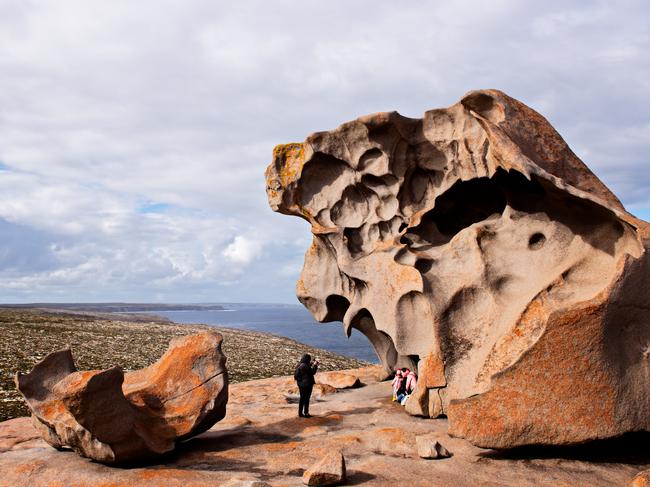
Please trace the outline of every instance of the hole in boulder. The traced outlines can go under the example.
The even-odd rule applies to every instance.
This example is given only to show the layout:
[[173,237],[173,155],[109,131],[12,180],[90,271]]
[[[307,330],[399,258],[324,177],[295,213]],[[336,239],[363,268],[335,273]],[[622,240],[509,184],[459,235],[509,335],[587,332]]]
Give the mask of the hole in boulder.
[[346,227],[343,232],[347,247],[351,255],[357,255],[363,251],[363,239],[360,233],[359,228],[350,228]]
[[380,149],[374,148],[365,152],[361,157],[358,164],[357,170],[361,172],[372,174],[376,176],[380,176],[388,172],[388,160]]
[[419,355],[408,355],[409,359],[413,362],[414,366],[414,367],[412,370],[417,373],[418,369],[418,366],[420,359]]
[[544,244],[546,240],[546,237],[541,233],[539,232],[532,234],[529,240],[528,245],[529,249],[534,250],[541,248]]
[[364,174],[361,179],[362,183],[371,188],[386,186],[386,184],[383,179],[379,177],[372,174]]
[[433,264],[434,260],[423,258],[421,258],[415,261],[415,267],[420,273],[424,274],[428,272],[431,268]]
[[338,321],[342,321],[344,316],[348,309],[350,305],[349,300],[342,296],[338,295],[331,295],[326,298],[326,303],[327,313],[325,317],[322,321],[325,322]]
[[494,99],[490,96],[486,94],[482,93],[477,93],[472,95],[465,98],[462,102],[465,107],[474,111],[480,114],[488,111],[492,109],[494,105]]
[[461,102],[465,108],[475,112],[494,123],[498,123],[502,121],[504,117],[504,111],[502,106],[489,94],[479,92],[475,92],[465,97]]
[[492,181],[488,178],[478,178],[473,180],[457,182],[436,200],[434,209],[427,214],[425,218],[433,220],[441,233],[448,236],[452,236],[475,223],[486,219],[495,213],[501,214],[505,208],[507,201],[503,191]]
[[382,156],[383,152],[378,148],[372,148],[363,153],[359,159],[359,163],[358,170],[363,170],[371,163]]
[[350,178],[354,171],[345,162],[327,154],[316,152],[309,163],[305,165],[300,178],[299,186],[300,190],[300,202],[302,206],[308,206],[312,204],[317,197],[324,189],[335,185],[338,180]]
[[407,245],[412,245],[412,240],[406,236],[402,236],[400,239],[400,243]]
[[394,370],[399,357],[391,337],[383,331],[377,330],[373,317],[367,309],[363,308],[353,317],[350,323],[350,328],[354,328],[360,331],[371,343],[379,359],[387,370]]
[[368,216],[370,207],[372,206],[373,200],[377,200],[376,194],[364,186],[359,184],[349,186],[344,190],[339,201],[331,207],[330,215],[332,222],[341,227],[359,227],[364,223]]
[[499,168],[492,178],[483,177],[464,181],[458,181],[442,194],[436,198],[434,207],[423,216],[419,225],[412,229],[412,233],[433,245],[440,245],[449,242],[457,233],[474,224],[483,221],[500,217],[508,204],[516,209],[534,210],[544,196],[544,191],[538,182],[526,179],[522,174],[515,171],[507,172]]

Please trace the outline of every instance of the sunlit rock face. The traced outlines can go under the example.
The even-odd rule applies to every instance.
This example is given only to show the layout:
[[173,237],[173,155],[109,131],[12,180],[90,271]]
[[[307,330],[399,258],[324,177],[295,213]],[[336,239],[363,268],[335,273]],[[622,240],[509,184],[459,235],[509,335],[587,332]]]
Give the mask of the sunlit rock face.
[[369,338],[387,371],[403,366],[419,370],[418,388],[406,405],[410,413],[433,417],[447,414],[452,434],[465,437],[480,446],[500,448],[529,444],[571,444],[648,428],[650,420],[650,350],[648,226],[625,211],[619,200],[576,156],[546,120],[532,109],[496,90],[473,91],[452,107],[427,111],[421,119],[406,118],[395,112],[372,114],[344,124],[332,131],[312,134],[302,143],[277,146],[266,174],[269,203],[274,211],[299,216],[310,222],[313,238],[297,288],[298,297],[318,321],[342,320],[347,334],[355,327]]
[[71,448],[81,455],[106,464],[148,459],[173,450],[178,442],[204,432],[225,416],[228,397],[228,382],[225,364],[226,360],[221,350],[222,336],[214,332],[209,331],[173,339],[167,352],[154,364],[146,368],[124,374],[118,366],[102,371],[77,371],[70,350],[54,352],[38,363],[29,374],[16,374],[16,383],[31,410],[34,425],[48,443],[56,448]]

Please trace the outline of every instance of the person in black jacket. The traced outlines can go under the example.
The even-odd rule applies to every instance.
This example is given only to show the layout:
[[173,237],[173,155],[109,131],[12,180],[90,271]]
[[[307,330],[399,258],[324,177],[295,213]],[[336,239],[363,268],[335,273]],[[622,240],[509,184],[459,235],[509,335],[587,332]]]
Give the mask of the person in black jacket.
[[318,360],[311,362],[311,356],[305,353],[297,366],[294,374],[294,378],[296,381],[300,392],[299,411],[299,416],[302,417],[310,418],[309,409],[309,404],[312,391],[315,381],[314,376],[317,371],[319,363]]

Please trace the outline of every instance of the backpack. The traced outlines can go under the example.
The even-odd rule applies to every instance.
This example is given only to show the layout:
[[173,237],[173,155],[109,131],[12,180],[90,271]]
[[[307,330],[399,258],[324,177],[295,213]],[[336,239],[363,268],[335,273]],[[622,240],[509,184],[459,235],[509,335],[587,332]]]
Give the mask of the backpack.
[[299,364],[296,368],[294,372],[294,380],[299,381],[301,380],[302,376],[300,368],[301,364]]

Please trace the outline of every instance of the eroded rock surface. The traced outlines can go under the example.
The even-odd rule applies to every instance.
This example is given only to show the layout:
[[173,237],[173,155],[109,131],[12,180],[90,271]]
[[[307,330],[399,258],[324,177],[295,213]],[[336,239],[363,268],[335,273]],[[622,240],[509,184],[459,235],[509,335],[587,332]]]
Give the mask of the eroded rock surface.
[[118,366],[102,371],[77,371],[70,350],[54,352],[38,363],[29,374],[16,374],[17,387],[24,396],[32,412],[33,423],[44,439],[55,448],[71,447],[81,455],[103,463],[114,463],[146,458],[173,450],[176,442],[204,432],[225,416],[228,396],[228,384],[224,356],[221,351],[221,335],[209,331],[174,339],[166,353],[155,363],[147,368],[124,374]]
[[269,203],[274,211],[299,216],[310,222],[313,238],[297,288],[298,297],[318,321],[343,321],[346,334],[354,327],[369,337],[387,372],[403,366],[418,370],[418,387],[405,406],[411,414],[435,417],[448,415],[451,433],[485,447],[506,448],[530,444],[572,444],[650,428],[650,349],[648,224],[628,214],[614,194],[580,161],[546,120],[532,109],[496,90],[474,91],[449,108],[427,111],[422,119],[406,118],[395,112],[367,115],[331,131],[311,134],[305,142],[278,146],[266,174]]
[[[639,472],[650,468],[649,434],[640,434],[567,448],[538,448],[500,452],[478,448],[463,439],[448,437],[447,432],[448,419],[428,419],[404,414],[403,407],[391,401],[391,382],[376,382],[377,368],[351,371],[367,386],[324,396],[324,400],[310,406],[314,417],[307,419],[297,417],[295,405],[285,402],[284,391],[295,382],[292,376],[230,384],[227,416],[205,433],[179,444],[172,455],[165,456],[162,462],[151,462],[130,468],[117,468],[89,461],[69,452],[61,452],[49,447],[40,439],[34,439],[34,430],[29,418],[17,418],[0,424],[0,444],[9,448],[0,455],[0,486],[15,487],[57,486],[94,487],[194,487],[217,486],[244,487],[262,486],[264,481],[274,487],[295,487],[301,485],[305,469],[315,465],[331,452],[342,451],[345,458],[347,485],[379,487],[465,487],[469,486],[494,487],[514,486],[557,487],[593,486],[598,487],[628,486]],[[428,435],[454,453],[451,458],[426,461],[418,456],[417,436]]]

